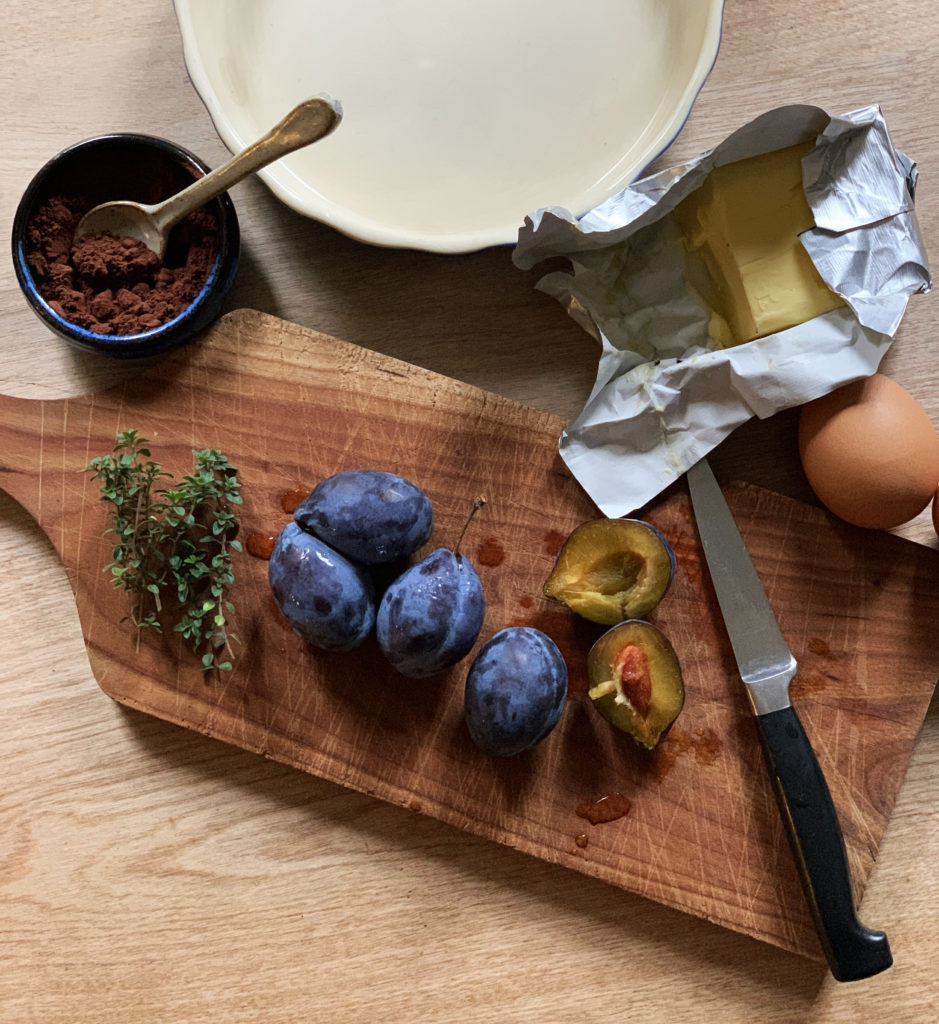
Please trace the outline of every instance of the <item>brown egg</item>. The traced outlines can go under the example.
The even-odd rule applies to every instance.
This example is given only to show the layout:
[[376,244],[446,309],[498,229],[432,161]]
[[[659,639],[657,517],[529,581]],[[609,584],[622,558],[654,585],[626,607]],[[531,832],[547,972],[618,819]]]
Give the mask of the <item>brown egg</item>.
[[816,495],[828,509],[846,521],[863,527],[889,529],[916,517],[936,495],[939,480],[939,437],[923,407],[901,385],[879,373],[805,404],[799,416],[799,449],[804,471]]

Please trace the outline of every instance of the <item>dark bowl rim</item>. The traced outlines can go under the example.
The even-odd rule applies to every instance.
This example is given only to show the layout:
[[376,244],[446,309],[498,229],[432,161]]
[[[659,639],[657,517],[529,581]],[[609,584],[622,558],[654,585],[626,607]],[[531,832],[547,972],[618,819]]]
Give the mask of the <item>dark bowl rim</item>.
[[13,264],[19,287],[33,310],[47,326],[62,337],[98,351],[150,348],[161,341],[176,341],[169,336],[185,331],[185,322],[199,313],[210,298],[227,293],[232,283],[239,258],[240,230],[236,209],[229,194],[225,191],[208,203],[218,208],[219,242],[216,258],[203,286],[186,308],[170,321],[143,332],[122,335],[102,334],[85,329],[58,315],[41,296],[25,258],[26,227],[37,195],[53,171],[74,155],[107,143],[128,143],[158,150],[207,175],[212,168],[192,151],[168,139],[139,132],[107,132],[74,142],[52,156],[35,173],[24,191],[16,208],[12,228]]

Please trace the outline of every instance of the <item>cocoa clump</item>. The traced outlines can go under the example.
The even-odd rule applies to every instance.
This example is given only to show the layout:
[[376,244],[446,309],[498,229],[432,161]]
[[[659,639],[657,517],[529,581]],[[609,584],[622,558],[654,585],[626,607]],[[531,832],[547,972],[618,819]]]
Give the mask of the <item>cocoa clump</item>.
[[215,218],[205,207],[191,213],[173,230],[162,261],[139,240],[102,234],[75,238],[74,233],[80,219],[93,205],[84,197],[56,195],[41,203],[28,225],[26,258],[40,295],[61,318],[96,334],[125,336],[138,334],[161,326],[182,313],[198,295],[207,280],[217,254],[218,226]]

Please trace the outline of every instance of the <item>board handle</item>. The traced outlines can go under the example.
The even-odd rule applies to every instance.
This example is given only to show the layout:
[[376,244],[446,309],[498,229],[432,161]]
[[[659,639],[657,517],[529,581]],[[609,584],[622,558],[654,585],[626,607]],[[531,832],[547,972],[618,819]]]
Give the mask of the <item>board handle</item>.
[[0,394],[0,487],[29,511],[33,516],[37,518],[40,475],[43,470],[43,452],[51,443],[61,451],[65,400],[26,399]]
[[830,792],[813,750],[794,708],[790,706],[756,717],[765,756],[796,860],[805,893],[829,967],[836,981],[851,981],[867,978],[889,968],[893,961],[886,933],[865,927],[857,918],[844,840]]

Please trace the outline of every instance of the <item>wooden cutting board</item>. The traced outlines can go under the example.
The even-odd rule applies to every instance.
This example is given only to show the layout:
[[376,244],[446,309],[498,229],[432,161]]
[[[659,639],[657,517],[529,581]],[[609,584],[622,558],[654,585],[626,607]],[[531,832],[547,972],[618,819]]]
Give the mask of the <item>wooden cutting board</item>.
[[[52,402],[0,398],[0,484],[36,518],[61,556],[74,592],[91,666],[104,693],[127,705],[245,748],[808,956],[821,956],[764,768],[754,727],[703,563],[685,491],[678,485],[642,513],[663,530],[677,551],[679,573],[653,619],[672,641],[683,664],[688,699],[678,722],[656,752],[646,752],[598,718],[586,696],[585,655],[601,630],[540,596],[563,536],[597,512],[556,455],[561,419],[257,312],[239,311],[226,316],[195,346],[155,363],[130,382],[98,395]],[[219,684],[174,637],[148,636],[138,652],[133,629],[119,623],[127,607],[101,570],[111,554],[95,480],[80,471],[90,458],[110,451],[118,432],[133,427],[151,439],[153,456],[177,477],[190,469],[192,448],[219,447],[238,468],[243,486],[242,534],[275,535],[289,519],[281,501],[336,470],[363,466],[393,470],[422,485],[435,505],[434,547],[452,544],[474,496],[488,497],[462,547],[478,567],[489,603],[480,644],[505,625],[534,624],[555,638],[569,665],[571,695],[559,726],[539,747],[511,760],[490,760],[475,750],[462,722],[462,692],[468,661],[433,680],[409,681],[390,670],[372,642],[348,654],[315,653],[286,628],[270,596],[264,559],[236,555],[236,631],[243,640],[234,672]],[[800,668],[792,696],[819,757],[842,821],[859,899],[869,875],[939,671],[939,554],[894,536],[852,528],[820,511],[771,492],[743,485],[728,489],[729,500]],[[584,814],[621,805],[623,796],[632,804],[626,815],[593,825]]]

